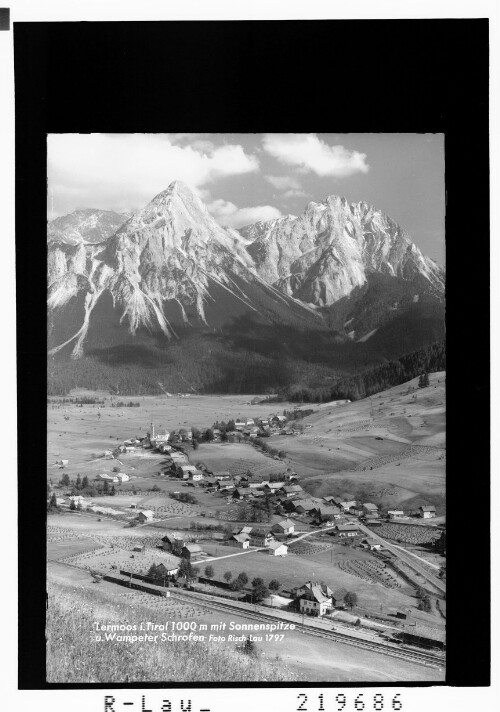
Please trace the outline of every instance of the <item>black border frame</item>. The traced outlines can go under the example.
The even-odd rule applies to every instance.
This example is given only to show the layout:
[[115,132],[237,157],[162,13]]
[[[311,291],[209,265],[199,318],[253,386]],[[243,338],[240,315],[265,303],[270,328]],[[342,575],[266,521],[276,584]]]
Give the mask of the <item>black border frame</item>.
[[[56,132],[259,132],[263,131],[408,132],[443,132],[445,136],[447,208],[446,216],[448,387],[447,527],[449,531],[447,665],[446,683],[398,683],[398,687],[442,684],[467,687],[490,685],[490,542],[486,522],[490,506],[489,285],[489,24],[487,19],[446,19],[438,20],[370,20],[166,22],[14,23],[16,114],[16,227],[18,410],[19,689],[209,688],[242,687],[238,683],[48,684],[45,680],[45,551],[45,478],[38,475],[36,463],[46,460],[46,279],[46,133]],[[481,532],[472,543],[472,526],[464,521],[464,507],[480,499]],[[371,683],[304,683],[300,687],[393,687]],[[469,545],[475,566],[474,583],[460,576]],[[468,441],[474,444],[474,453],[463,439],[463,415],[466,410],[479,415],[467,424]],[[24,434],[30,429],[29,447],[25,447]],[[28,587],[25,578],[26,566],[30,572]],[[273,686],[296,687],[296,682]],[[470,604],[471,589],[477,603]]]

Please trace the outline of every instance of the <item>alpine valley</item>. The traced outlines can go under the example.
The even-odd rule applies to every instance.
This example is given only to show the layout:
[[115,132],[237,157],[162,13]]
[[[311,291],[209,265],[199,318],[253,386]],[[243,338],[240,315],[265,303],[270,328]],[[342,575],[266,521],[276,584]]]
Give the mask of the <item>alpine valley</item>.
[[73,387],[102,388],[124,394],[175,391],[259,393],[300,386],[316,389],[443,341],[445,270],[420,252],[405,231],[385,214],[365,203],[350,203],[344,198],[329,195],[322,203],[310,202],[300,216],[289,216],[236,229],[219,226],[195,193],[177,180],[132,216],[101,210],[83,209],[48,223],[48,288],[49,394],[66,394]]

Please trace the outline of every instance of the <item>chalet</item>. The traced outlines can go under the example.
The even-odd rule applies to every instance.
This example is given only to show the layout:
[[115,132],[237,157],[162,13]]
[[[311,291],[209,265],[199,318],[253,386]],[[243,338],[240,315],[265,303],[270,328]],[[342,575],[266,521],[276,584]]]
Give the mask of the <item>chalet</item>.
[[95,477],[96,480],[102,481],[106,481],[109,483],[118,483],[119,481],[117,476],[115,475],[110,475],[103,473],[105,474],[100,474]]
[[220,492],[229,492],[233,490],[235,486],[235,484],[233,480],[229,480],[227,481],[218,481],[217,488]]
[[255,423],[254,419],[247,419],[246,421],[246,425],[249,426],[254,426],[255,424]]
[[357,504],[355,504],[350,507],[349,508],[349,513],[352,515],[356,516],[360,516],[364,514],[364,511],[361,505]]
[[375,504],[371,503],[363,503],[362,506],[363,513],[369,516],[378,516],[378,508]]
[[176,544],[179,545],[184,546],[185,543],[184,540],[179,537],[175,534],[168,534],[161,538],[163,550],[172,552]]
[[215,479],[219,481],[223,481],[232,479],[231,473],[226,471],[222,471],[220,472],[215,472],[214,475]]
[[294,533],[294,523],[288,519],[285,519],[275,524],[272,528],[273,532],[279,534],[283,534],[288,535]]
[[130,480],[130,476],[124,473],[117,473],[116,476],[119,482],[122,483]]
[[268,546],[269,554],[276,556],[286,556],[288,552],[288,547],[281,542],[275,541],[270,541]]
[[324,615],[327,611],[333,607],[332,598],[332,592],[327,585],[309,582],[300,589],[299,602],[299,610],[304,613],[311,615],[320,616]]
[[158,451],[162,453],[172,452],[172,446],[165,442],[160,442],[157,446]]
[[404,516],[404,511],[402,510],[388,510],[388,517],[389,519],[393,519],[400,518]]
[[326,496],[322,499],[328,504],[332,504],[336,505],[338,503],[337,500],[339,498],[337,498],[333,496]]
[[157,576],[167,578],[174,576],[178,573],[179,569],[178,565],[173,562],[166,561],[166,563],[162,562],[156,566],[156,572]]
[[267,493],[276,493],[282,489],[283,489],[285,483],[283,482],[268,482],[270,483],[266,483],[262,489]]
[[314,516],[314,521],[321,525],[334,525],[337,519],[341,517],[340,511],[337,507],[320,506],[320,507]]
[[298,514],[302,514],[306,513],[308,514],[312,514],[319,509],[318,504],[310,499],[306,499],[300,500],[294,503],[294,509]]
[[250,538],[250,542],[252,546],[267,547],[274,537],[271,531],[267,529],[256,527],[252,527],[252,528],[249,534]]
[[136,519],[142,523],[147,521],[151,521],[154,517],[154,515],[153,511],[149,510],[143,510],[137,515]]
[[246,423],[245,421],[241,421],[237,420],[239,421],[235,421],[235,429],[238,430],[242,430],[246,427]]
[[355,506],[357,502],[353,501],[341,501],[338,506],[345,512],[349,512],[351,507]]
[[182,558],[186,558],[190,561],[200,558],[202,556],[203,552],[201,548],[198,544],[188,543],[183,546],[181,554]]
[[195,470],[191,471],[189,475],[189,479],[193,482],[198,482],[204,479],[204,477],[203,473],[199,470],[195,468]]
[[257,489],[253,489],[251,495],[251,496],[253,499],[258,498],[264,498],[266,495],[267,494],[263,491]]
[[421,506],[418,511],[421,518],[432,518],[436,516],[436,510],[434,506]]
[[249,488],[244,488],[238,487],[233,491],[232,496],[235,499],[240,500],[244,498],[249,498],[250,494]]
[[198,472],[197,468],[193,465],[187,464],[179,464],[177,467],[177,472],[178,476],[182,479],[187,479],[190,477],[191,473]]
[[301,486],[297,484],[293,485],[286,485],[281,488],[282,494],[288,498],[296,497],[301,494],[303,490]]
[[337,525],[334,531],[338,536],[342,538],[351,537],[356,537],[360,535],[360,531],[356,525],[349,524],[341,525]]
[[339,588],[333,592],[332,597],[332,602],[334,607],[338,608],[345,607],[345,597],[348,592],[345,588]]
[[230,540],[233,545],[243,549],[249,548],[250,544],[250,538],[248,534],[243,533],[239,533],[233,535]]

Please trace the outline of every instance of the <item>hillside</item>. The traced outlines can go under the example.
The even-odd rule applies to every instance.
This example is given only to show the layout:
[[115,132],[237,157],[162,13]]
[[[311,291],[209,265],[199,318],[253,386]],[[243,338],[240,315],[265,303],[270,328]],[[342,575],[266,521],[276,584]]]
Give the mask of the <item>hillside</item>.
[[46,626],[47,644],[47,681],[70,684],[74,682],[103,683],[110,684],[124,682],[165,682],[236,681],[240,682],[261,681],[293,681],[299,678],[282,664],[272,663],[260,658],[254,659],[231,649],[210,643],[168,642],[155,644],[148,642],[121,642],[111,641],[95,643],[95,623],[139,625],[141,621],[164,624],[165,618],[160,609],[152,610],[151,606],[130,605],[114,591],[96,585],[95,590],[81,589],[50,581],[48,588],[49,601]]
[[393,505],[416,508],[422,504],[434,504],[440,514],[444,513],[446,453],[445,418],[445,372],[430,373],[430,387],[419,389],[417,378],[367,398],[342,406],[325,404],[313,406],[317,412],[301,421],[305,427],[304,433],[296,438],[273,438],[273,447],[286,450],[289,464],[303,474],[304,488],[316,496],[340,495],[346,498],[373,502],[385,507]]

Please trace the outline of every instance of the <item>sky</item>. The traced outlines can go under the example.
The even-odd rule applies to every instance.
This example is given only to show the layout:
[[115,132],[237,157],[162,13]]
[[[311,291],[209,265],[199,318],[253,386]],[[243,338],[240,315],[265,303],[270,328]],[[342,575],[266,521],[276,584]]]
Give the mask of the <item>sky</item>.
[[182,180],[198,193],[216,220],[221,224],[236,227],[289,214],[300,215],[310,201],[320,202],[330,195],[343,195],[351,202],[364,201],[383,211],[404,228],[423,253],[444,265],[445,235],[444,134],[336,134],[332,133],[304,134],[49,134],[48,140],[48,220],[84,207],[88,207],[127,212],[140,209],[174,180]]

